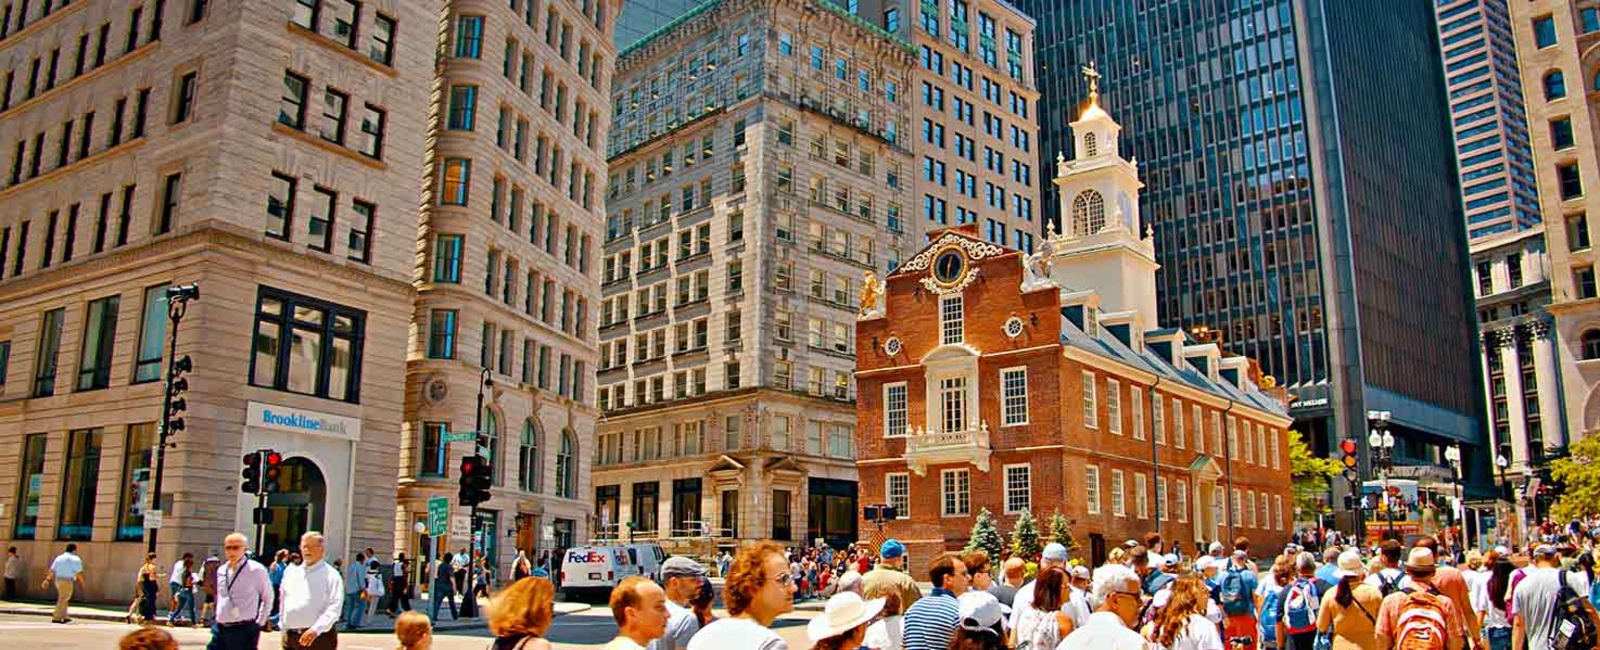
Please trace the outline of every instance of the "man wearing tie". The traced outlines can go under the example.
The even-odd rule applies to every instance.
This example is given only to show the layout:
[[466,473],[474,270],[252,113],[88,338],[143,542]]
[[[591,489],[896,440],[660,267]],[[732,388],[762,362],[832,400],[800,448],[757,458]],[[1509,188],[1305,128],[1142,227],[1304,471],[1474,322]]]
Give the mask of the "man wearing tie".
[[234,532],[225,537],[224,544],[225,563],[217,570],[217,597],[215,621],[207,650],[254,650],[258,647],[261,630],[273,608],[274,595],[268,570],[260,564],[245,557],[248,545],[246,537],[242,533]]

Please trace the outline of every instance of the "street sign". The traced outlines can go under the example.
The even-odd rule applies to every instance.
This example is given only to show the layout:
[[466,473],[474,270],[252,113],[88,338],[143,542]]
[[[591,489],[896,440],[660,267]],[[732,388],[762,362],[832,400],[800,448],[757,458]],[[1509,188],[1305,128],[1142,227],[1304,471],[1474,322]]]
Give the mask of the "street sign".
[[464,540],[469,538],[471,526],[469,517],[465,515],[457,515],[450,517],[450,537],[453,539],[460,539]]
[[475,442],[477,438],[477,433],[472,431],[466,432],[449,432],[445,434],[443,438],[445,443],[454,442]]
[[163,512],[159,510],[148,510],[144,512],[143,519],[145,528],[150,529],[158,529],[162,528],[163,520]]
[[554,540],[555,536],[555,533],[553,525],[547,524],[542,527],[542,539],[547,541]]
[[428,503],[427,535],[436,537],[445,535],[448,531],[449,519],[449,498],[442,496],[431,497]]

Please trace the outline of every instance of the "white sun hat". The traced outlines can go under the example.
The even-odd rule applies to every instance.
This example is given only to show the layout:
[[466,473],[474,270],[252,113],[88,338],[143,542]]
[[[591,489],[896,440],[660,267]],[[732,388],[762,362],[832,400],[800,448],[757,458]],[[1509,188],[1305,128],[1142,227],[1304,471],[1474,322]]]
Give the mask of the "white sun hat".
[[807,627],[807,635],[813,643],[848,632],[859,626],[871,621],[882,611],[886,600],[881,598],[865,601],[855,592],[842,592],[831,597],[826,603],[823,613],[810,621]]

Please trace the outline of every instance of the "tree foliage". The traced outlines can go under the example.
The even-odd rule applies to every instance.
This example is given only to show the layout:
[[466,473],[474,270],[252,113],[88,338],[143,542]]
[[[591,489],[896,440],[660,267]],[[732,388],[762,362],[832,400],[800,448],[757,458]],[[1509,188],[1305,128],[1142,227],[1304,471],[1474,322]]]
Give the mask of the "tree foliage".
[[1298,431],[1289,430],[1287,435],[1290,454],[1291,477],[1294,490],[1296,507],[1306,512],[1317,513],[1324,513],[1324,508],[1318,499],[1326,495],[1329,487],[1329,481],[1340,473],[1342,468],[1338,461],[1315,456]]
[[1551,477],[1564,486],[1550,512],[1550,519],[1557,521],[1566,521],[1595,514],[1600,508],[1600,436],[1591,436],[1570,444],[1568,448],[1569,456],[1551,462]]
[[1078,544],[1071,532],[1069,520],[1057,510],[1050,519],[1049,528],[1051,541],[1063,545],[1070,552],[1078,551]]
[[992,514],[987,508],[983,508],[978,515],[972,527],[969,540],[963,551],[968,552],[976,550],[984,550],[994,563],[998,563],[1004,545],[1004,541],[997,527],[996,521]]
[[1037,523],[1029,509],[1023,509],[1019,515],[1011,533],[1011,551],[1013,556],[1018,556],[1030,561],[1035,561],[1041,556],[1043,549],[1043,543]]

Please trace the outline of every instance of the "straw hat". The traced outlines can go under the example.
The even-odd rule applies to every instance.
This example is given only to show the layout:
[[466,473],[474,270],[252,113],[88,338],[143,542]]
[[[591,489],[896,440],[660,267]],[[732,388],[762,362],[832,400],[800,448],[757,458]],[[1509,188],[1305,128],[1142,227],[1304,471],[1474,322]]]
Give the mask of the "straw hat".
[[807,627],[807,635],[813,643],[845,633],[872,620],[882,611],[885,601],[882,597],[865,602],[858,593],[851,592],[842,592],[831,597],[826,603],[822,615],[811,620]]

